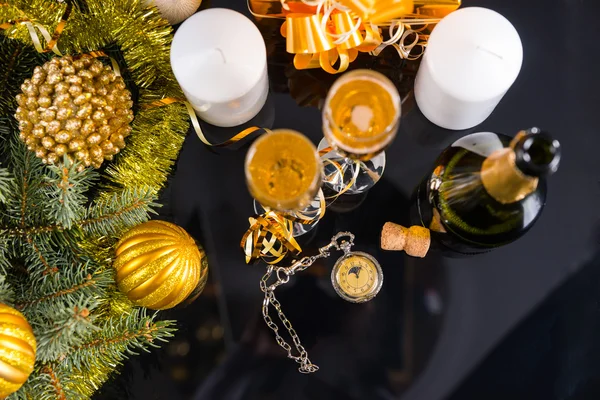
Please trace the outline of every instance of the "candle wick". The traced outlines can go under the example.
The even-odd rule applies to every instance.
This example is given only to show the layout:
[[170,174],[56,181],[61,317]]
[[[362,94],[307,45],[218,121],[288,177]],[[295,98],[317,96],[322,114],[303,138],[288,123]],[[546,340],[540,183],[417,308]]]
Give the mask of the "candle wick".
[[502,56],[488,49],[484,48],[478,45],[476,49],[481,50],[498,58],[502,60],[505,59]]
[[216,48],[215,50],[219,52],[222,58],[224,64],[228,63],[227,62],[225,56],[223,52],[220,48]]

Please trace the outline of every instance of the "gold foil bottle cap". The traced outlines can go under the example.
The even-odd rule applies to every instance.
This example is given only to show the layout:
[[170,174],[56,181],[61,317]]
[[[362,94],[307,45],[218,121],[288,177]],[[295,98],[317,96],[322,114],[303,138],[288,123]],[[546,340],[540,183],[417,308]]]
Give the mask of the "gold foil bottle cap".
[[406,228],[400,225],[390,222],[384,224],[381,235],[381,247],[383,250],[398,251],[404,251],[411,256],[423,258],[427,254],[431,242],[431,238],[429,229],[419,226],[413,226]]
[[510,147],[505,148],[495,151],[484,160],[481,169],[481,182],[486,190],[494,199],[503,204],[509,204],[522,200],[537,189],[540,178],[554,173],[558,168],[561,156],[560,143],[549,135],[538,128],[532,128],[526,131],[521,131],[511,142]]

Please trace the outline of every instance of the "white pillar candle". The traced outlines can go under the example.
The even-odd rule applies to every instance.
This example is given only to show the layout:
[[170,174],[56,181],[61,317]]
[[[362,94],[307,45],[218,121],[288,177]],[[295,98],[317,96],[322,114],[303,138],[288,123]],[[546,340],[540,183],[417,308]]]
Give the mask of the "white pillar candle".
[[415,99],[422,113],[432,122],[440,127],[456,130],[467,129],[482,123],[491,113],[518,76],[523,61],[523,49],[519,35],[511,23],[497,12],[485,8],[471,7],[458,10],[448,15],[436,26],[432,32],[415,81]]
[[228,127],[240,125],[253,118],[261,109],[266,101],[268,90],[266,47],[262,36],[254,23],[240,13],[228,9],[214,8],[199,12],[187,19],[176,32],[171,48],[171,63],[174,74],[188,100],[192,105],[199,117],[205,121],[217,126]]

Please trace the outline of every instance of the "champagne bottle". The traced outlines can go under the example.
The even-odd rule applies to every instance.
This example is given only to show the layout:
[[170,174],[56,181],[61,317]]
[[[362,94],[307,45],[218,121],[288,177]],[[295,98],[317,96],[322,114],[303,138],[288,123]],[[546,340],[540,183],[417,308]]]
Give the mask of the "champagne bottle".
[[558,168],[560,160],[560,143],[536,127],[517,134],[515,138],[489,132],[476,133],[465,136],[443,151],[437,160],[432,172],[416,189],[413,210],[413,221],[432,230],[432,240],[451,250],[465,254],[481,253],[514,241],[527,232],[538,219],[545,204],[546,194],[545,177],[555,172]]

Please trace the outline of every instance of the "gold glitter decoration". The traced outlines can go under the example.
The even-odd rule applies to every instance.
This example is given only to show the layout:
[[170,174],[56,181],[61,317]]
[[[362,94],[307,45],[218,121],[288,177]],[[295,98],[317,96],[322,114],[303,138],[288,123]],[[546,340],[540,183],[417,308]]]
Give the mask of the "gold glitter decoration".
[[33,370],[36,353],[36,340],[31,327],[23,315],[15,309],[5,304],[0,303],[0,398],[3,398],[16,391],[24,384]]
[[[105,159],[111,159],[125,147],[125,139],[131,132],[129,124],[133,119],[131,93],[127,90],[123,79],[108,66],[88,55],[84,55],[75,61],[72,56],[57,57],[34,69],[32,79],[26,79],[21,86],[22,93],[16,96],[18,106],[14,117],[19,121],[21,138],[32,151],[47,164],[59,163],[64,154],[81,162],[81,168],[91,166],[98,169]],[[102,141],[101,147],[96,145]]]
[[206,283],[208,275],[208,265],[204,251],[198,247],[193,238],[183,229],[174,224],[163,221],[149,221],[133,228],[126,233],[117,245],[116,252],[117,257],[113,265],[116,270],[116,280],[119,288],[135,304],[157,310],[172,308],[182,302],[197,288],[201,291]]

